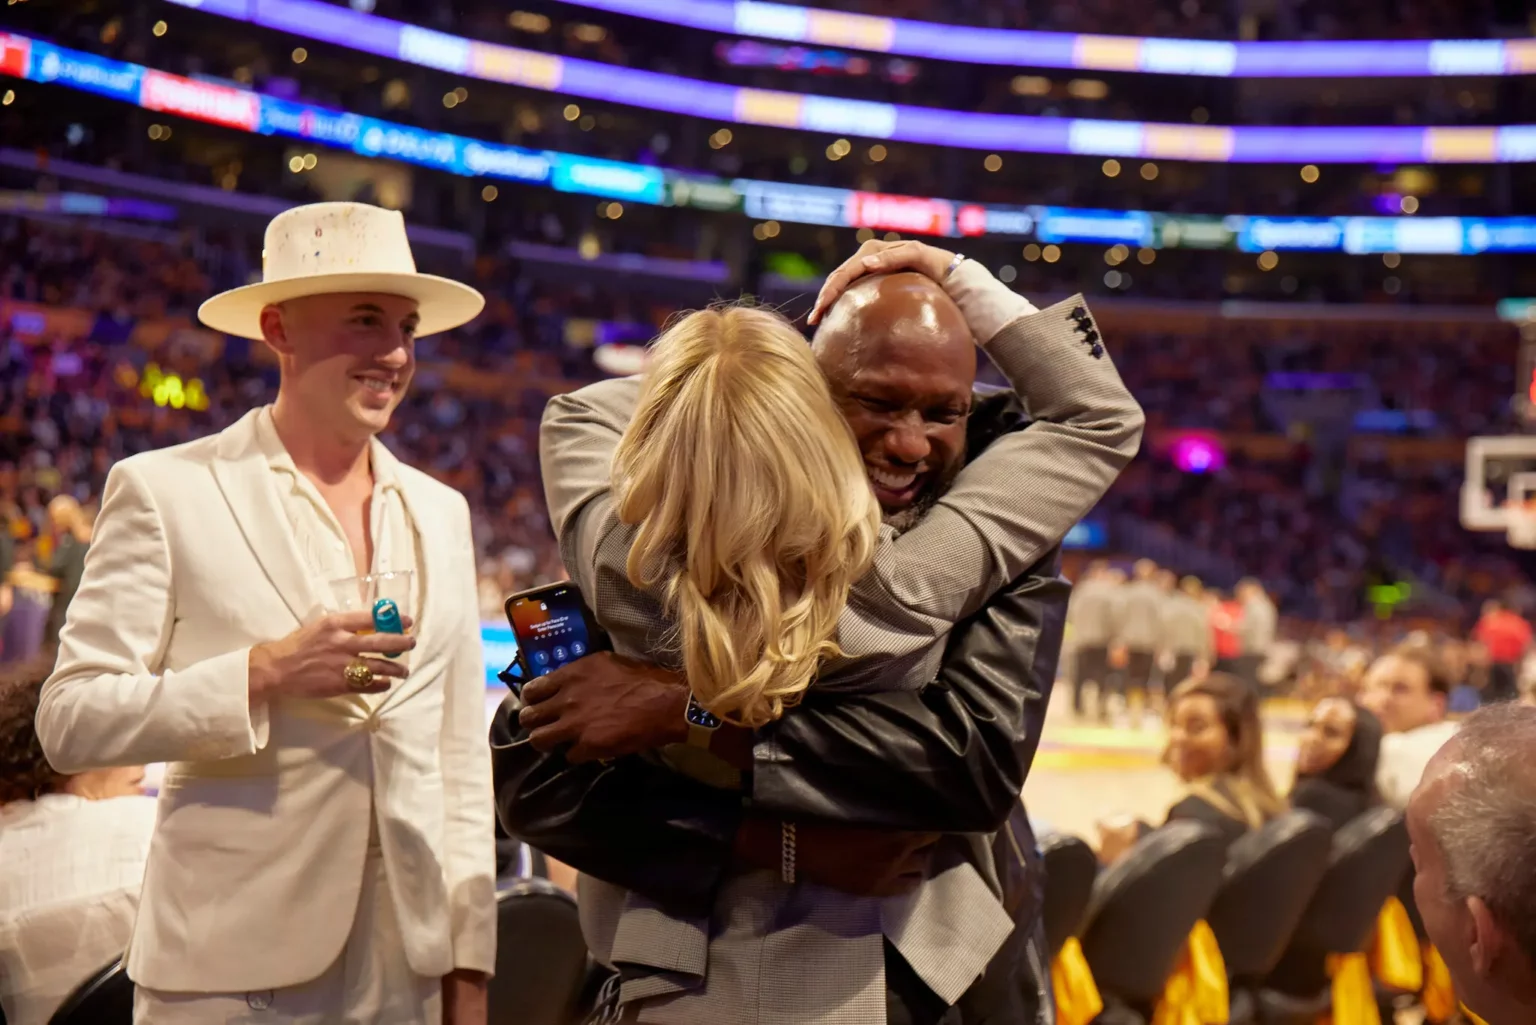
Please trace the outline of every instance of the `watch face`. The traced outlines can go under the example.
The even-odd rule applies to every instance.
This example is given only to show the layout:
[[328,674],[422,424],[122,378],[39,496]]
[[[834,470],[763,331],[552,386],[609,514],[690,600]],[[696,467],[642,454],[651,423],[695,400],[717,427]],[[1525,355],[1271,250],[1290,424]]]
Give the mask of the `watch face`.
[[690,700],[686,713],[687,720],[692,724],[707,729],[717,729],[721,724],[721,720],[716,716],[701,706],[690,696]]

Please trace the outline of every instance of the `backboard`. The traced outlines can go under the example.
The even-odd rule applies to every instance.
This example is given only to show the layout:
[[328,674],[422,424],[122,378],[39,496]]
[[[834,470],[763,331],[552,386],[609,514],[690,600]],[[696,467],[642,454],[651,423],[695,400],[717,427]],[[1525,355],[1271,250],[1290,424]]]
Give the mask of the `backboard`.
[[1536,496],[1536,435],[1474,438],[1467,443],[1465,478],[1461,496],[1460,517],[1463,528],[1473,531],[1510,533],[1513,525],[1512,543],[1519,543],[1527,533],[1533,508],[1529,504]]

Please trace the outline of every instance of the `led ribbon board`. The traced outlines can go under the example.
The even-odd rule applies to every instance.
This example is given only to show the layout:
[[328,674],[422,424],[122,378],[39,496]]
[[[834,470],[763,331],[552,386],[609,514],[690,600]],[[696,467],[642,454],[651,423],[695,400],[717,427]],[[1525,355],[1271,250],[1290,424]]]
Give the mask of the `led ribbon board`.
[[1168,124],[979,113],[746,88],[594,62],[468,39],[312,0],[172,0],[183,6],[462,76],[641,108],[722,121],[999,152],[1048,153],[1233,163],[1499,163],[1536,161],[1536,124],[1493,127],[1310,126],[1288,127]]
[[1153,38],[984,28],[861,15],[749,0],[565,0],[569,5],[709,31],[895,55],[986,65],[1237,78],[1332,77],[1336,78],[1522,75],[1536,73],[1536,39],[1234,42],[1170,38]]
[[443,133],[255,93],[232,85],[196,80],[56,46],[24,36],[0,33],[0,74],[66,86],[158,111],[251,133],[289,137],[469,177],[484,177],[644,204],[694,206],[713,211],[738,211],[759,219],[952,237],[999,237],[1046,242],[1178,248],[1463,254],[1536,251],[1536,218],[1467,218],[1353,217],[1331,218],[1201,217],[1144,212],[982,204],[746,179],[725,180],[710,176],[548,150],[534,150]]

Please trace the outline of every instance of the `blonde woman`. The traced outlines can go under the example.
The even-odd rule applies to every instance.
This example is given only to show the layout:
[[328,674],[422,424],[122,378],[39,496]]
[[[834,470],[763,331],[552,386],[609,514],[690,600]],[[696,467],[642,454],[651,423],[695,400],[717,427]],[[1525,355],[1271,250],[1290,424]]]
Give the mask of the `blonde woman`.
[[658,598],[676,632],[671,642],[700,705],[727,721],[757,727],[777,718],[804,694],[823,659],[840,654],[834,635],[852,586],[870,568],[882,516],[858,450],[807,344],[779,314],[738,304],[688,314],[657,339],[633,414],[613,457],[614,523],[634,527],[625,565],[627,582]]
[[[728,309],[692,315],[659,339],[646,378],[602,382],[551,402],[541,433],[542,473],[565,563],[620,652],[683,670],[701,707],[746,724],[780,715],[811,687],[915,690],[934,675],[950,629],[1052,547],[1095,504],[1137,447],[1143,418],[1107,358],[1080,299],[1039,312],[979,267],[928,246],[907,247],[866,255],[837,275],[828,302],[860,274],[916,269],[940,284],[936,301],[957,312],[1035,415],[1033,426],[998,439],[953,478],[938,501],[904,532],[878,523],[861,457],[803,340],[785,321],[763,311]],[[950,1004],[974,981],[1013,926],[992,890],[971,863],[942,865],[910,895],[878,899],[852,897],[795,879],[789,839],[781,872],[744,871],[721,886],[712,920],[682,920],[617,887],[583,875],[580,900],[589,947],[601,961],[626,966],[622,997],[647,1022],[755,1020],[809,1022],[885,1021],[880,965],[887,938],[938,997]]]

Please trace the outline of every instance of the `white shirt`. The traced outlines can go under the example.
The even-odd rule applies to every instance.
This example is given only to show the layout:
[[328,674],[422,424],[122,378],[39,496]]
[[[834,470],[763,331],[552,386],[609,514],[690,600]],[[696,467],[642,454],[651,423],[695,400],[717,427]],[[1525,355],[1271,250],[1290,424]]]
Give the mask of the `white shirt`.
[[122,953],[131,932],[156,815],[156,800],[144,796],[89,800],[68,794],[48,794],[35,801],[16,802],[0,809],[0,939],[0,999],[9,1025],[45,1025],[58,1006],[78,985]]
[[1443,721],[1400,733],[1386,735],[1382,739],[1378,766],[1377,785],[1385,804],[1399,810],[1405,809],[1411,796],[1421,779],[1428,762],[1457,731],[1457,724],[1450,721]]
[[[312,568],[316,596],[329,604],[332,600],[330,582],[357,577],[356,562],[343,526],[313,483],[298,470],[277,433],[270,406],[260,411],[257,422],[258,439],[274,474],[275,488],[304,564]],[[401,609],[419,622],[421,617],[420,601],[423,591],[415,534],[398,483],[387,460],[373,459],[374,486],[371,500],[369,531],[374,548],[370,573],[411,571],[413,593],[409,609]]]

